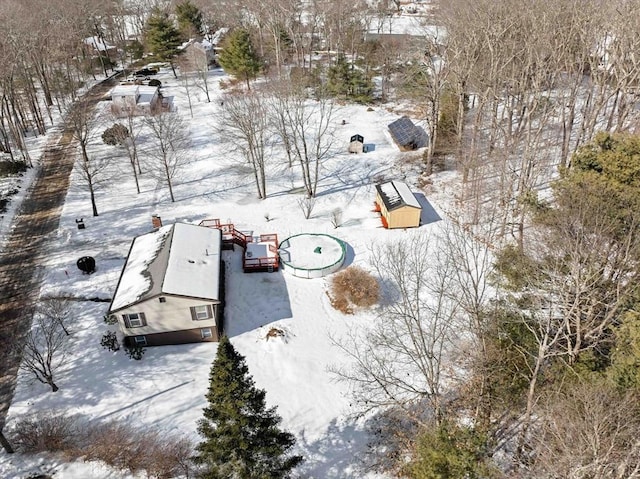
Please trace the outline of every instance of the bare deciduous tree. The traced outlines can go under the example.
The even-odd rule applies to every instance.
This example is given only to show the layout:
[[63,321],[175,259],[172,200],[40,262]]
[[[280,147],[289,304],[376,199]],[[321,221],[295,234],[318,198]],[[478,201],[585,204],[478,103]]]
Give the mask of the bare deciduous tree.
[[140,193],[139,176],[141,173],[140,163],[138,155],[138,139],[141,129],[141,122],[137,120],[137,114],[134,107],[129,106],[120,109],[117,119],[122,119],[124,118],[126,129],[116,129],[114,130],[118,144],[126,149],[136,186],[136,190],[138,194]]
[[157,180],[166,184],[169,190],[171,201],[175,202],[173,187],[174,179],[180,174],[182,167],[190,161],[187,150],[189,142],[189,134],[187,126],[178,113],[164,113],[158,115],[148,116],[145,121],[154,139],[154,144],[150,146],[147,152],[147,157],[151,173]]
[[565,391],[548,395],[538,408],[541,421],[538,432],[532,439],[532,445],[535,456],[530,472],[537,477],[548,477],[585,478],[589,477],[622,479],[640,477],[640,442],[638,438],[640,431],[640,412],[637,394],[633,392],[620,392],[611,385],[603,382],[594,384],[584,383],[568,386]]
[[[416,412],[416,404],[426,403],[430,406],[428,413],[438,422],[444,413],[443,386],[446,378],[445,359],[450,353],[455,337],[458,306],[447,295],[451,287],[452,265],[445,255],[439,255],[434,259],[430,238],[424,234],[417,234],[409,238],[372,248],[372,265],[382,283],[383,296],[382,307],[376,325],[365,332],[353,335],[346,341],[337,339],[336,343],[352,359],[353,365],[334,370],[340,378],[354,383],[356,399],[365,410],[390,407],[401,408],[418,423],[425,424],[429,421]],[[423,408],[417,408],[423,413]]]
[[221,130],[223,138],[241,152],[245,159],[252,169],[258,198],[263,199],[267,197],[266,186],[266,173],[265,169],[268,157],[269,137],[269,113],[262,99],[254,92],[244,92],[225,95],[221,115]]
[[63,366],[68,358],[67,354],[71,343],[64,322],[64,318],[50,314],[49,315],[36,311],[33,315],[32,327],[19,347],[22,351],[16,350],[16,354],[22,354],[21,369],[31,375],[32,378],[51,387],[52,392],[59,391],[55,379],[56,371]]
[[332,127],[333,103],[329,98],[321,97],[316,100],[308,100],[306,90],[301,88],[294,88],[276,102],[272,103],[272,107],[276,109],[275,116],[282,119],[282,127],[279,133],[288,135],[292,157],[300,166],[304,187],[308,196],[316,196],[321,164],[330,152],[334,139]]
[[98,212],[95,195],[96,188],[102,179],[109,162],[109,158],[95,159],[90,159],[87,149],[89,143],[95,134],[99,122],[93,109],[86,101],[75,102],[67,111],[66,116],[66,124],[71,133],[80,146],[81,155],[76,163],[77,170],[89,190],[92,208],[93,216],[98,216]]

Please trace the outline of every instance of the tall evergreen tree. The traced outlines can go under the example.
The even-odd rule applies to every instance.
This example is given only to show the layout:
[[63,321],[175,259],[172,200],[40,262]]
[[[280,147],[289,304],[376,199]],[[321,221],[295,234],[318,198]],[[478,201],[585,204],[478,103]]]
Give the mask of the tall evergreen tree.
[[335,64],[328,69],[328,80],[327,87],[330,93],[338,97],[345,99],[351,99],[357,102],[361,102],[365,103],[371,100],[371,95],[373,91],[373,85],[371,81],[367,79],[361,70],[354,68],[354,66],[348,63],[344,55],[339,55]]
[[267,409],[265,399],[265,391],[257,388],[248,372],[244,357],[235,350],[227,337],[223,337],[218,346],[217,354],[211,369],[209,390],[206,396],[209,405],[204,409],[204,418],[199,421],[198,431],[204,439],[197,447],[196,462],[204,467],[200,478],[207,479],[282,479],[290,477],[290,471],[303,461],[301,456],[293,456],[289,453],[295,442],[293,435],[280,429],[279,424],[281,420],[274,408]]
[[157,60],[169,62],[175,77],[177,77],[173,62],[174,58],[181,52],[180,48],[182,41],[180,33],[175,26],[167,13],[156,8],[152,13],[147,21],[145,32],[145,41],[147,49],[155,56]]
[[185,40],[198,37],[202,34],[203,24],[203,14],[199,8],[189,0],[185,0],[175,6],[178,25],[178,27]]
[[243,78],[246,82],[248,89],[250,89],[249,80],[255,78],[261,69],[261,62],[252,44],[250,36],[248,31],[243,29],[236,29],[230,33],[224,42],[222,51],[220,53],[218,61],[224,69],[233,75]]

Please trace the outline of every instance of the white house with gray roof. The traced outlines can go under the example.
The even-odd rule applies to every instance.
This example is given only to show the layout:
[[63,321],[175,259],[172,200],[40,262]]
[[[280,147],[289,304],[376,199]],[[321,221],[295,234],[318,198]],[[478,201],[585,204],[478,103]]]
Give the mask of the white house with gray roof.
[[143,346],[209,341],[217,341],[222,331],[223,284],[221,278],[221,230],[180,223],[162,227],[153,232],[136,237],[132,243],[108,312],[110,317],[116,319],[125,338],[125,344]]
[[113,88],[110,93],[112,102],[111,109],[116,116],[139,115],[147,115],[159,112],[162,107],[162,99],[157,86],[128,84],[126,85],[118,85]]

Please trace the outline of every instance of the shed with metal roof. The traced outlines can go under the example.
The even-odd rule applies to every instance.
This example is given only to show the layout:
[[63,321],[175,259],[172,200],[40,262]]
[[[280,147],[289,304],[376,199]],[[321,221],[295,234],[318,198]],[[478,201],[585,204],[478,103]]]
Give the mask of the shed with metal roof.
[[401,228],[416,227],[420,226],[421,206],[407,184],[399,181],[389,181],[376,185],[376,210],[380,212],[382,224],[388,229]]

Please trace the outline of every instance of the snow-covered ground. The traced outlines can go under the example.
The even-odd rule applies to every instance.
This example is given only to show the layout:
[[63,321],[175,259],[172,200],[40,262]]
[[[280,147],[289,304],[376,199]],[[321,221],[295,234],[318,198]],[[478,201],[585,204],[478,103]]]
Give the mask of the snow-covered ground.
[[[288,169],[283,152],[276,151],[270,166],[266,200],[257,200],[252,178],[236,152],[221,140],[215,124],[224,73],[211,71],[213,95],[210,103],[192,87],[193,115],[191,119],[185,91],[166,69],[159,74],[166,95],[174,95],[179,112],[190,125],[192,160],[174,187],[176,202],[171,204],[167,189],[145,174],[141,181],[141,194],[137,194],[124,152],[102,144],[98,133],[91,147],[91,155],[120,155],[121,170],[116,180],[97,193],[99,217],[92,217],[88,194],[74,175],[57,232],[47,256],[42,295],[111,298],[133,237],[152,230],[151,215],[158,214],[165,225],[175,222],[198,223],[205,218],[215,218],[255,234],[276,233],[281,240],[300,233],[327,233],[347,243],[346,264],[368,266],[368,246],[442,227],[434,213],[431,223],[416,230],[384,230],[373,208],[376,181],[384,179],[406,180],[416,192],[417,153],[400,153],[389,137],[386,126],[398,117],[377,106],[371,112],[362,106],[342,106],[334,113],[335,145],[331,157],[323,163],[315,208],[308,221],[297,204],[301,183],[297,168]],[[267,390],[267,403],[277,406],[284,427],[297,437],[296,452],[306,457],[298,472],[304,478],[384,478],[368,469],[363,458],[369,438],[365,419],[354,420],[348,385],[337,381],[328,369],[347,360],[332,342],[355,328],[375,326],[375,310],[346,317],[332,308],[326,294],[329,278],[301,279],[283,272],[243,274],[240,250],[222,252],[227,268],[225,326],[232,343],[244,357],[258,386]],[[118,418],[152,430],[158,429],[184,434],[197,441],[196,424],[204,407],[210,366],[215,355],[216,343],[206,343],[148,348],[142,361],[129,360],[122,351],[113,354],[101,348],[99,341],[107,326],[102,322],[109,303],[74,301],[73,360],[58,374],[58,393],[51,393],[46,386],[21,376],[8,419],[8,429],[24,416],[41,411],[78,415],[94,421]],[[57,479],[129,477],[95,463],[61,464],[58,460],[1,454],[0,477],[20,479],[33,470],[54,471]],[[448,174],[440,174],[426,196],[440,218],[448,197],[442,186]],[[347,153],[349,137],[357,133],[363,135],[370,153],[353,155]],[[97,272],[84,276],[75,266],[76,259],[87,254],[96,258]],[[336,207],[342,208],[343,225],[334,230],[331,220]],[[286,332],[284,337],[266,337],[272,326]],[[76,228],[76,219],[83,217],[86,229]]]

